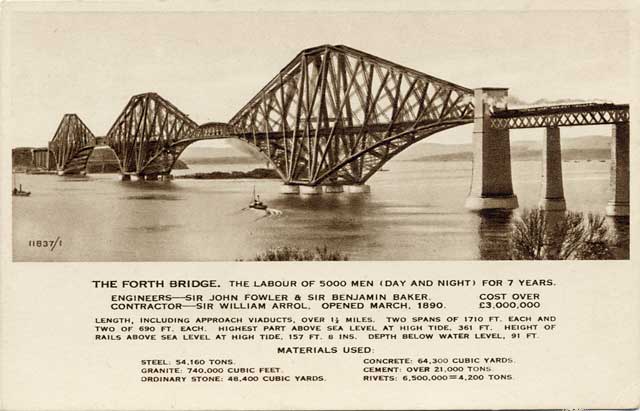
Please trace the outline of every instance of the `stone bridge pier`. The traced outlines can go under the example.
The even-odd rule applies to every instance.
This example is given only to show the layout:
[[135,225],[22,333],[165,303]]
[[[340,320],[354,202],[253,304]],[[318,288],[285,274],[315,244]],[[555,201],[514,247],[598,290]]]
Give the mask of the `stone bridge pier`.
[[514,209],[518,207],[518,201],[513,192],[512,183],[510,150],[509,129],[491,128],[490,116],[492,112],[507,109],[508,88],[479,88],[474,90],[474,103],[475,107],[473,135],[472,139],[473,153],[472,179],[470,191],[465,203],[467,209],[477,211],[491,209]]
[[[610,180],[610,200],[606,208],[606,215],[611,216],[629,216],[629,122],[621,122],[612,124]],[[539,205],[542,210],[561,211],[567,210],[563,190],[560,132],[558,127],[547,127],[544,136],[542,154],[542,182],[541,199]]]
[[606,214],[609,216],[628,216],[630,211],[629,209],[630,181],[629,156],[629,122],[615,123],[612,127],[611,156],[610,185],[610,193],[611,197],[606,208]]
[[562,164],[560,134],[560,129],[557,127],[546,127],[543,140],[542,153],[542,181],[541,198],[539,204],[540,209],[552,211],[562,211],[566,210],[566,204],[564,196],[562,170]]

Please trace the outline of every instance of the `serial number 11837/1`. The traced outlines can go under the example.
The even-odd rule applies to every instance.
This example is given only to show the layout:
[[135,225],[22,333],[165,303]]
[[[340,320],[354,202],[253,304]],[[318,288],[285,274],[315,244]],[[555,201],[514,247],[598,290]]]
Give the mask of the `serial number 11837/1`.
[[51,250],[52,252],[57,246],[62,247],[62,241],[59,236],[54,240],[29,240],[28,242],[28,246],[30,247],[41,248],[47,248]]

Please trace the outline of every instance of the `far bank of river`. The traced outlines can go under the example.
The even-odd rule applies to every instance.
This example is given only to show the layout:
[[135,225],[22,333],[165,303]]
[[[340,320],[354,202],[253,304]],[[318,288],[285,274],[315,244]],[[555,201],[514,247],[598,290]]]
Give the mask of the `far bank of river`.
[[222,171],[202,172],[193,173],[189,174],[177,175],[176,178],[185,179],[207,179],[205,180],[214,179],[278,179],[280,178],[277,172],[273,169],[260,168],[256,168],[249,171],[234,171],[226,172]]

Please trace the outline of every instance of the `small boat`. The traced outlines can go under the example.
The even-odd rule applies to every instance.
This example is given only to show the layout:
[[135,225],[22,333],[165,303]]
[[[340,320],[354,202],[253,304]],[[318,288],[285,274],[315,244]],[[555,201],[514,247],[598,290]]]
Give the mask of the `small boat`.
[[267,205],[263,203],[260,199],[259,195],[256,195],[255,191],[255,187],[254,185],[253,192],[253,198],[248,207],[253,209],[260,210],[265,210],[268,208]]
[[32,193],[30,191],[26,191],[22,190],[22,186],[20,184],[19,188],[15,188],[14,186],[12,193],[13,196],[28,196]]
[[15,186],[15,173],[13,176],[14,189],[13,187],[12,194],[14,196],[28,196],[32,193],[31,192],[23,190],[21,183],[17,189]]

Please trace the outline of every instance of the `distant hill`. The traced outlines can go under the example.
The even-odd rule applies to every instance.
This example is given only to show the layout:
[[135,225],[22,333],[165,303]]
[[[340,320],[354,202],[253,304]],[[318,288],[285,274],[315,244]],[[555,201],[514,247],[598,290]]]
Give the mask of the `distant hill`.
[[[567,138],[562,140],[562,152],[564,160],[604,160],[610,158],[610,143],[611,137],[605,136],[584,136],[586,137]],[[442,144],[425,143],[415,147],[417,152],[409,154],[404,157],[403,161],[471,161],[472,157],[472,148],[471,144],[454,144],[450,145]],[[514,160],[523,160],[538,161],[541,157],[542,141],[513,141],[511,145],[511,155]]]
[[258,154],[230,145],[226,147],[189,147],[180,157],[185,163],[190,164],[261,164],[265,162]]
[[[96,146],[92,152],[87,162],[87,170],[90,174],[97,173],[115,173],[120,171],[118,160],[113,150],[107,146]],[[12,167],[14,172],[32,172],[38,170],[35,166],[31,147],[20,147],[12,149]],[[173,168],[176,169],[188,169],[187,163],[178,158]],[[55,163],[51,163],[52,169],[55,169]]]
[[18,147],[12,149],[12,165],[13,171],[18,172],[23,172],[34,168],[33,162],[32,147]]
[[[87,165],[87,170],[90,174],[97,173],[116,173],[120,171],[119,163],[115,153],[110,147],[102,145],[100,146],[96,146],[88,160]],[[174,165],[173,169],[188,169],[188,166],[179,158]]]
[[[225,147],[190,147],[179,158],[188,164],[263,164],[265,161],[261,155],[244,143],[236,142]],[[397,161],[470,161],[472,157],[472,144],[445,144],[421,142],[405,150]],[[593,159],[591,160],[610,159],[609,148],[611,137],[594,135],[589,136],[562,139],[563,159],[570,160]],[[527,160],[536,161],[540,159],[542,144],[541,140],[532,140],[528,141],[513,141],[511,145],[512,158],[516,160]]]
[[[608,160],[610,157],[610,150],[594,149],[562,149],[562,159],[566,161],[581,160]],[[466,152],[442,154],[430,156],[426,156],[415,159],[405,160],[403,161],[472,161],[473,156],[471,151],[464,151]],[[540,161],[541,157],[541,151],[528,150],[528,151],[518,152],[512,151],[512,159],[522,161]]]

